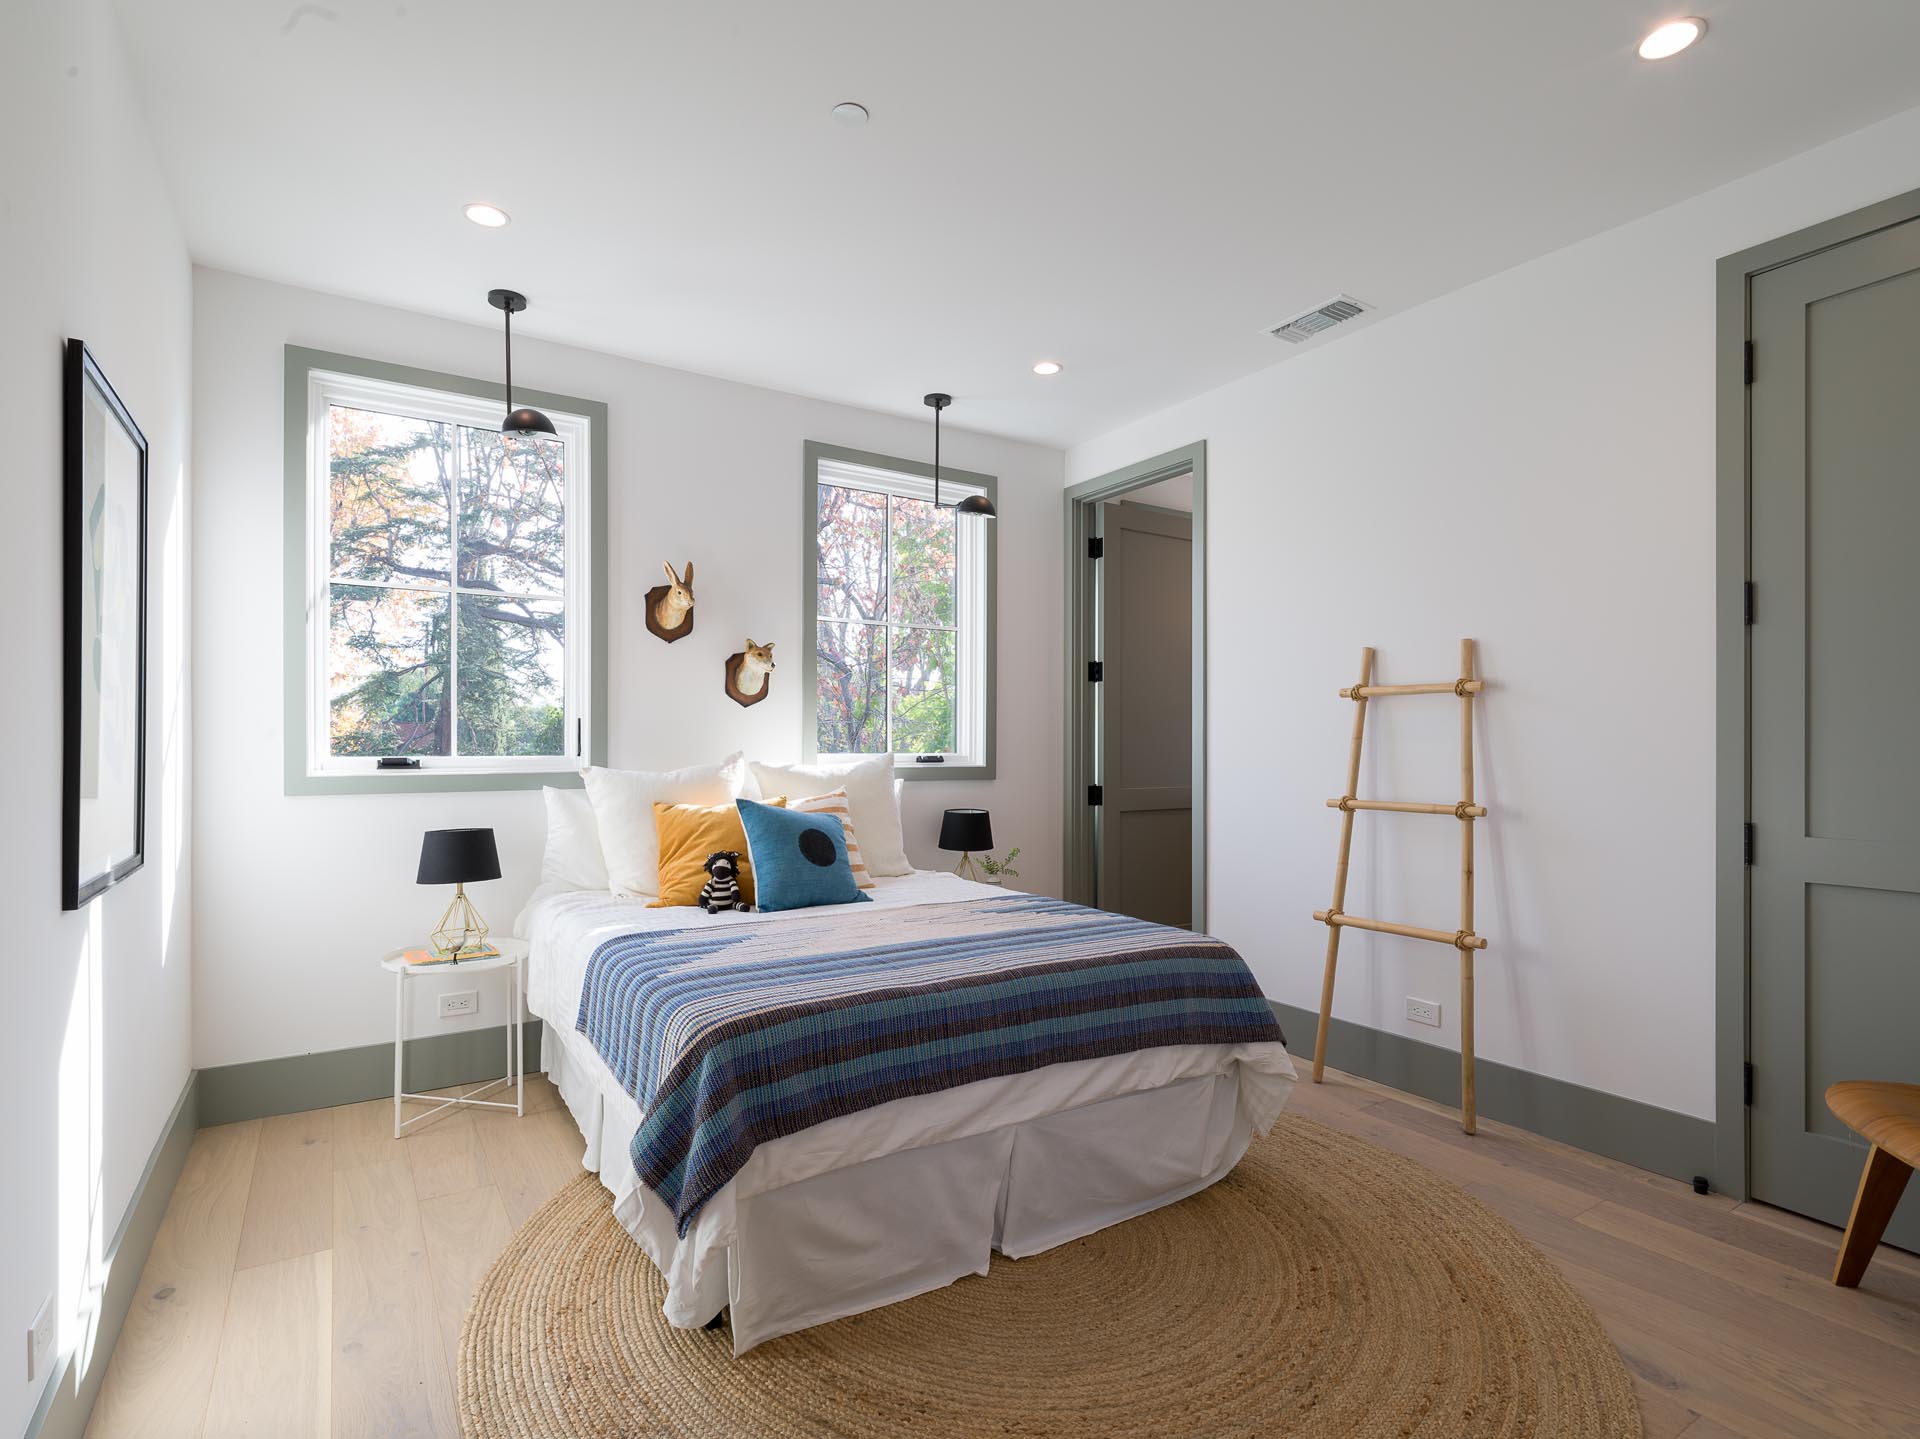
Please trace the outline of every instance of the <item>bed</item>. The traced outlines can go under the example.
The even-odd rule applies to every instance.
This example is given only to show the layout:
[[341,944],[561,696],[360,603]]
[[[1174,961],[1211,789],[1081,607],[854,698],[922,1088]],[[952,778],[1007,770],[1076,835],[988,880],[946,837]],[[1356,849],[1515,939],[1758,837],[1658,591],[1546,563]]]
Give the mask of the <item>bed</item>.
[[657,945],[800,948],[857,909],[866,924],[933,933],[963,912],[1012,915],[987,903],[1015,902],[1072,910],[937,872],[877,880],[869,905],[711,915],[585,891],[538,896],[521,921],[530,945],[528,1007],[543,1021],[541,1061],[586,1141],[584,1161],[610,1192],[616,1217],[667,1280],[664,1317],[677,1327],[701,1327],[726,1310],[736,1355],[778,1335],[897,1301],[987,1270],[992,1251],[1021,1259],[1185,1197],[1223,1177],[1285,1107],[1295,1073],[1283,1043],[1273,1039],[1160,1044],[1074,1059],[895,1098],[747,1146],[698,1190],[678,1167],[650,1187],[635,1170],[661,1128],[664,1099],[644,1108],[626,1052],[587,1011],[621,981],[606,966]]

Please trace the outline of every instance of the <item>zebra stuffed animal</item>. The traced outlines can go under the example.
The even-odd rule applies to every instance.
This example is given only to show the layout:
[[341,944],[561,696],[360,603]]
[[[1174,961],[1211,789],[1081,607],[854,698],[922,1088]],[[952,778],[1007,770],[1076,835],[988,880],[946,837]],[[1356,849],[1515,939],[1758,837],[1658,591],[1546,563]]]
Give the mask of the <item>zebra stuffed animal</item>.
[[737,880],[739,852],[722,851],[709,854],[704,867],[710,878],[701,890],[698,899],[700,906],[709,914],[735,910],[746,910],[750,908],[744,901]]

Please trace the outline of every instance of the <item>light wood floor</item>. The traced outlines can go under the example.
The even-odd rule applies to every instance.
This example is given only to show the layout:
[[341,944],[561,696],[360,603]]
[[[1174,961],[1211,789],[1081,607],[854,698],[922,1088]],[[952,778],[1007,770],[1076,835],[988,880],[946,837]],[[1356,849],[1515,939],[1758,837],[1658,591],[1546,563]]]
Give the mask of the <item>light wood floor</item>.
[[[529,1081],[529,1117],[460,1110],[393,1141],[387,1100],[201,1130],[157,1238],[89,1427],[90,1436],[384,1436],[457,1434],[451,1388],[460,1323],[472,1289],[519,1222],[579,1170],[582,1142],[550,1086]],[[1299,1084],[1292,1109],[1406,1155],[1445,1175],[1501,1213],[1552,1258],[1592,1303],[1636,1378],[1649,1437],[1920,1435],[1920,1259],[1883,1248],[1859,1291],[1836,1290],[1828,1281],[1839,1233],[1780,1211],[1692,1193],[1686,1186],[1488,1122],[1469,1140],[1443,1108],[1330,1071],[1326,1085]]]

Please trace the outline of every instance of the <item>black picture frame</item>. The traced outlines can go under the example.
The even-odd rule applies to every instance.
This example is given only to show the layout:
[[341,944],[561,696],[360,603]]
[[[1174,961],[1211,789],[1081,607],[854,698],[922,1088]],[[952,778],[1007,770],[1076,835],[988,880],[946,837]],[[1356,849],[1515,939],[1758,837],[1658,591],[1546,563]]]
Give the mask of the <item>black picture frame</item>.
[[[146,806],[149,460],[148,441],[83,341],[69,338],[65,346],[63,438],[63,674],[62,909],[76,910],[141,869],[144,860]],[[137,515],[133,533],[118,553],[115,547],[104,454],[89,456],[89,437],[101,448],[115,426],[137,457],[137,497],[120,497]],[[111,645],[95,643],[110,625],[125,629],[130,619],[132,634],[117,637],[131,648],[131,715],[122,692],[108,717],[102,658],[116,655]],[[82,849],[93,848],[82,801],[116,799],[131,818],[132,835],[117,834],[101,858],[87,858]],[[131,764],[112,768],[101,764],[102,732],[110,717],[117,737],[132,746]],[[124,598],[124,578],[110,573],[115,561],[135,567],[131,605],[117,608],[102,599],[112,581],[114,601]],[[91,731],[87,700],[94,699]],[[117,794],[98,793],[108,783]]]

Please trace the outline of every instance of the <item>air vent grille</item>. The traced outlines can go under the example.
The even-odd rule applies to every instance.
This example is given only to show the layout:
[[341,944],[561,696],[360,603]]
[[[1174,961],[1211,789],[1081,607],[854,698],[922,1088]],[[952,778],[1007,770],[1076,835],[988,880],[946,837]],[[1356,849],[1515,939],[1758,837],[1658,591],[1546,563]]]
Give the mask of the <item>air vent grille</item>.
[[1303,343],[1318,334],[1367,311],[1372,307],[1349,296],[1339,295],[1319,306],[1295,316],[1270,329],[1269,334],[1293,344]]

